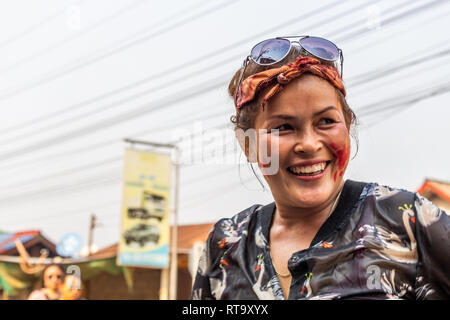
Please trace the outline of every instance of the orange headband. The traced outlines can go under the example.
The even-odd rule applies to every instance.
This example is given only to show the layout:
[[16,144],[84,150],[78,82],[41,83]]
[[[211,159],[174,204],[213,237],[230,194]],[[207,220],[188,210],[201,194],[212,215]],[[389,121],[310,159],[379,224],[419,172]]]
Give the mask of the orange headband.
[[247,104],[255,100],[260,92],[266,88],[271,88],[263,98],[261,103],[263,108],[266,102],[273,96],[284,88],[289,82],[305,73],[311,73],[325,79],[342,92],[345,97],[346,94],[342,79],[337,70],[331,66],[322,64],[319,60],[309,57],[301,57],[294,62],[284,65],[278,68],[271,69],[255,74],[242,81],[235,93],[236,109],[238,111]]

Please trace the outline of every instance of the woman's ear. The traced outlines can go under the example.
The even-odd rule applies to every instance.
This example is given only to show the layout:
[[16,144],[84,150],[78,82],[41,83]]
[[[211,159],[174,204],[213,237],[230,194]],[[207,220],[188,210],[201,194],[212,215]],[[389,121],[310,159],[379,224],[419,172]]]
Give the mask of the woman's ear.
[[252,128],[245,130],[236,127],[235,132],[236,139],[237,139],[242,150],[245,154],[248,162],[253,163],[257,163],[257,143],[258,145],[257,139],[256,130]]

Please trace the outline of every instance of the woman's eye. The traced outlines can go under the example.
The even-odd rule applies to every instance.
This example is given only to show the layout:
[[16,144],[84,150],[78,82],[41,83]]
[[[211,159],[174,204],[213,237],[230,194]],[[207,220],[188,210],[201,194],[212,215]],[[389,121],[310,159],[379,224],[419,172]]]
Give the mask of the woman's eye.
[[292,126],[288,124],[283,124],[279,126],[274,129],[281,131],[290,130],[292,129]]
[[319,124],[332,124],[336,122],[337,121],[332,120],[334,119],[328,118],[322,118],[319,122]]

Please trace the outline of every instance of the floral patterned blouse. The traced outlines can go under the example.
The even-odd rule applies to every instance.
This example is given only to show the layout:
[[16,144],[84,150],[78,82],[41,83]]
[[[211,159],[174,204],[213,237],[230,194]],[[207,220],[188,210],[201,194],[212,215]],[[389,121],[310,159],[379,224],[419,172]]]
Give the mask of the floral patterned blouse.
[[[337,207],[318,231],[309,248],[294,253],[287,263],[292,277],[288,299],[450,299],[450,244],[449,240],[450,220],[449,215],[419,194],[370,183],[363,183],[346,180]],[[264,206],[255,205],[230,218],[222,219],[215,224],[206,241],[206,247],[200,259],[191,298],[196,299],[252,300],[285,299],[272,263],[269,247],[269,232],[275,208],[275,202]]]

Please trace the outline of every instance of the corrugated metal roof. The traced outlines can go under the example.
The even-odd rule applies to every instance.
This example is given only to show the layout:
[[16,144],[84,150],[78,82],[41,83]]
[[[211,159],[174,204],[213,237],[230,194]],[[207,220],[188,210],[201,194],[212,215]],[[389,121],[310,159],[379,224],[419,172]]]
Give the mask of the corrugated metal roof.
[[29,231],[24,231],[12,233],[5,233],[0,235],[0,254],[15,247],[15,241],[18,240],[22,243],[28,242],[30,240],[41,234],[38,230],[27,230]]

